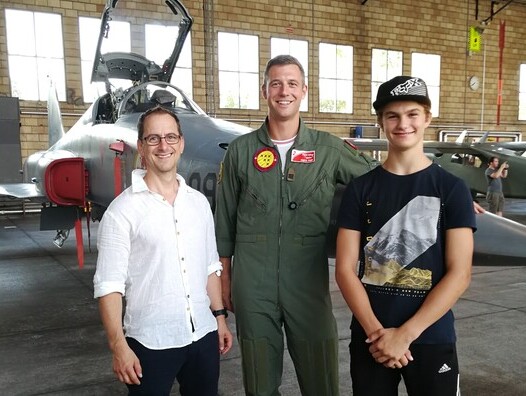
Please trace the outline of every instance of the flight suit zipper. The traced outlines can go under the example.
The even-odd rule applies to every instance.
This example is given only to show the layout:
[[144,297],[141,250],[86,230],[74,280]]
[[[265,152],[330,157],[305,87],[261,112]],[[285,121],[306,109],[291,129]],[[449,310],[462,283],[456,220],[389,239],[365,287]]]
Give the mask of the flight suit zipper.
[[[284,181],[285,181],[284,176],[281,156],[279,156],[278,167],[279,165],[280,189],[280,198],[279,221],[278,243],[277,274],[276,272],[277,280],[277,298],[276,300],[277,304],[277,308],[281,310],[280,299],[280,278],[281,256],[281,246],[283,227],[283,207]],[[287,166],[287,161],[285,158],[285,162]]]

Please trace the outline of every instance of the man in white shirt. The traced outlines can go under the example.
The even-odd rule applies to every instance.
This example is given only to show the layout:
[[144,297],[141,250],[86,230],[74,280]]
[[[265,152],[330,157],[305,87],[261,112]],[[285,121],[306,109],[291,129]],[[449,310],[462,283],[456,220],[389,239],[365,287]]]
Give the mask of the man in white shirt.
[[[113,369],[119,380],[128,386],[129,395],[168,395],[177,377],[181,395],[216,396],[218,391],[219,367],[219,355],[227,352],[232,347],[232,336],[226,324],[226,315],[221,296],[220,272],[222,268],[216,247],[213,219],[209,203],[201,193],[189,187],[177,172],[177,164],[184,148],[184,140],[177,116],[168,108],[157,106],[141,115],[138,125],[138,149],[147,170],[133,170],[132,185],[110,204],[100,224],[97,241],[99,253],[94,281],[94,295],[98,300],[102,320],[113,356]],[[124,295],[126,303],[124,322],[122,299]]]

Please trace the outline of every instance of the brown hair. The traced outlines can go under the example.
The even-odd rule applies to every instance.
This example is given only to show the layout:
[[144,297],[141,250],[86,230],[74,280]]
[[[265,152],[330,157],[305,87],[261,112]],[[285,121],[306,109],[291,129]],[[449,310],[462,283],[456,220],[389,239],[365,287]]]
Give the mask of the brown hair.
[[138,140],[142,140],[144,133],[144,122],[146,118],[152,114],[161,113],[168,114],[173,117],[177,124],[179,135],[184,135],[181,128],[179,119],[175,113],[169,108],[161,105],[156,105],[143,113],[139,118],[137,126],[138,132]]
[[263,85],[266,86],[268,82],[269,76],[269,72],[270,68],[274,66],[285,65],[295,65],[299,68],[302,75],[302,84],[305,85],[305,74],[304,69],[300,62],[294,57],[290,55],[278,55],[268,61],[265,69]]

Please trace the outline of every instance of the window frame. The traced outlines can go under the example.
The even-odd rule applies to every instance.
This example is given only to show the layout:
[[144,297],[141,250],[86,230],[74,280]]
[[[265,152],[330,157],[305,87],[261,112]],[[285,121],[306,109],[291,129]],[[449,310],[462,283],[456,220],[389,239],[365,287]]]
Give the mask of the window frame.
[[[219,31],[217,36],[218,62],[219,108],[224,109],[259,110],[260,106],[259,100],[260,96],[259,57],[259,36],[233,32]],[[254,58],[249,57],[252,50]],[[231,44],[225,44],[228,40]],[[235,47],[234,51],[231,50]]]
[[[318,47],[319,51],[319,91],[318,95],[319,99],[319,109],[320,113],[353,114],[353,90],[354,84],[353,75],[354,71],[353,67],[354,59],[354,47],[350,45],[344,45],[320,42]],[[334,92],[333,100],[334,104],[330,110],[323,110],[322,101],[332,99],[326,99],[330,96],[323,97],[322,93],[324,90],[325,82],[332,82],[333,88],[325,90]],[[343,85],[347,85],[346,90],[350,104],[342,110],[338,110],[339,97],[339,93]],[[349,51],[350,53],[347,65],[351,71],[345,73],[345,65],[341,65],[338,61],[339,53]],[[324,64],[326,64],[328,52],[333,49],[335,58],[333,62],[334,70],[330,71],[325,68]],[[346,73],[348,78],[343,78]],[[342,57],[344,61],[348,58]],[[327,47],[324,49],[321,47]]]
[[[44,101],[48,99],[50,86],[54,86],[60,101],[66,101],[66,85],[63,17],[61,13],[43,12],[5,8],[5,15],[8,72],[10,81],[10,92],[12,97],[17,97],[21,100]],[[21,18],[31,19],[31,23],[22,23]],[[28,65],[30,65],[32,72],[28,72]],[[16,37],[24,37],[19,42]],[[25,34],[16,34],[21,30]],[[59,40],[62,45],[56,45]]]
[[518,99],[518,121],[526,121],[526,63],[521,63],[519,66],[519,78]]

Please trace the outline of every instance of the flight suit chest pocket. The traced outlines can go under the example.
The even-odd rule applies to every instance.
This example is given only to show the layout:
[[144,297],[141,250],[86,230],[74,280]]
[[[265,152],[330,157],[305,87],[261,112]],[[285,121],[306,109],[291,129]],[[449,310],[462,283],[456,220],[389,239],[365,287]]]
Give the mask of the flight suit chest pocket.
[[238,206],[238,215],[243,217],[238,219],[243,226],[242,228],[244,231],[249,230],[253,231],[261,226],[262,221],[268,216],[268,203],[264,196],[256,189],[248,185],[240,194]]
[[295,194],[297,196],[296,201],[300,209],[303,206],[310,206],[312,202],[313,204],[317,205],[325,201],[328,196],[332,196],[334,193],[334,188],[329,185],[328,180],[327,174],[324,172],[322,172],[313,179],[309,180],[307,179],[303,184],[304,188],[303,188]]
[[307,188],[297,194],[296,202],[298,207],[291,214],[295,217],[296,231],[301,235],[319,235],[325,232],[328,226],[331,206],[334,194],[334,185],[332,185],[326,173],[324,171],[314,179],[306,183]]

